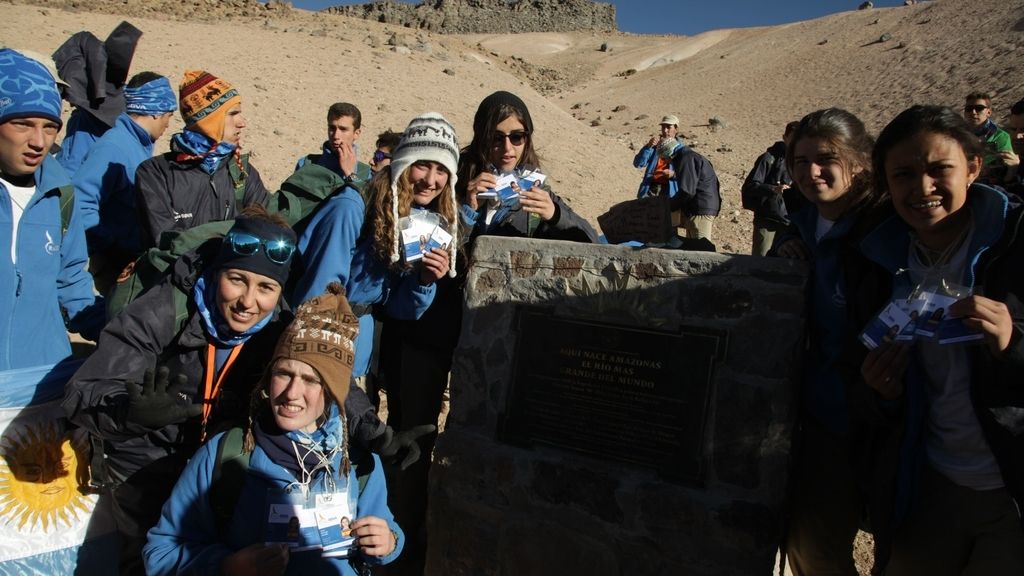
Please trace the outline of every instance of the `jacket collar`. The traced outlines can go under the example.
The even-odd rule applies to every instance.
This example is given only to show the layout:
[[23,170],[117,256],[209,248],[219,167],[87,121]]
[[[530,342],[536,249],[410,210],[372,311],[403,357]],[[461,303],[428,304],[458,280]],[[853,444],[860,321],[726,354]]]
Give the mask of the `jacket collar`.
[[[982,253],[996,243],[1003,234],[1009,203],[1007,196],[1001,192],[986,185],[975,183],[968,189],[967,206],[971,207],[974,230],[968,250],[970,257],[968,274],[973,285],[973,270]],[[911,238],[911,228],[894,212],[873,230],[867,234],[860,244],[862,253],[869,259],[879,264],[893,274],[905,266]]]

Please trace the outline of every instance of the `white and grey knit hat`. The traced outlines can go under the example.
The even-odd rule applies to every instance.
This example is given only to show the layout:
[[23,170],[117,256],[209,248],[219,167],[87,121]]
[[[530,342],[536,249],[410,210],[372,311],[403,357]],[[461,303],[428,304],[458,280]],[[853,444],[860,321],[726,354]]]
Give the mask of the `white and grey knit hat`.
[[[455,130],[452,126],[440,113],[428,112],[414,118],[405,130],[397,147],[392,151],[391,172],[391,186],[393,218],[395,223],[394,242],[391,258],[392,262],[396,262],[402,253],[401,246],[401,234],[398,228],[398,182],[402,173],[413,164],[420,161],[433,161],[442,165],[449,173],[450,194],[447,201],[451,203],[451,214],[458,215],[458,206],[454,192],[456,183],[459,157],[459,146]],[[455,277],[455,257],[457,244],[458,220],[449,223],[453,238],[450,253],[450,276]]]

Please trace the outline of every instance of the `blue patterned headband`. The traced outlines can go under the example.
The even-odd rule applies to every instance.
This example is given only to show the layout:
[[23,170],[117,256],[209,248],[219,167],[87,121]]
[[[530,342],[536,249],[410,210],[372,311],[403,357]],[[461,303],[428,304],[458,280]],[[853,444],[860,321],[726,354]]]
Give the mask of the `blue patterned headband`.
[[167,77],[161,77],[134,88],[126,87],[124,91],[126,102],[126,112],[133,114],[151,116],[156,116],[175,111],[177,107],[177,98]]

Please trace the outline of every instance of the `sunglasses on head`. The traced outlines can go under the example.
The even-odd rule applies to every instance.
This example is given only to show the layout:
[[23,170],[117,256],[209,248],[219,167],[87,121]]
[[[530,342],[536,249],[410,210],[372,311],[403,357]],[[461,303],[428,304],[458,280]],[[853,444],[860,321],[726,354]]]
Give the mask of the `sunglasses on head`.
[[493,137],[492,142],[493,146],[498,147],[504,145],[506,138],[514,146],[522,145],[528,136],[528,133],[524,131],[517,131],[507,134],[496,132]]
[[975,104],[971,105],[964,105],[964,112],[970,112],[979,113],[989,108],[989,106],[980,104]]
[[275,264],[284,264],[289,261],[295,250],[295,245],[283,239],[273,240],[264,240],[248,233],[232,232],[225,237],[225,241],[229,241],[234,253],[243,256],[251,256],[256,254],[262,245],[266,258]]
[[392,158],[391,154],[385,152],[381,150],[376,150],[371,160],[375,163],[378,163],[386,159],[390,159]]

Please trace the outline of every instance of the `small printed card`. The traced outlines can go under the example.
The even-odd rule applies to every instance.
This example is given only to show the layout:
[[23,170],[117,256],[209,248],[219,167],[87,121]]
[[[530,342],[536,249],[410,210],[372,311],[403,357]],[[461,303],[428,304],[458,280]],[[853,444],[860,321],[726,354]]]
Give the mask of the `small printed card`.
[[321,542],[315,514],[313,509],[306,508],[303,504],[289,501],[270,502],[267,520],[265,540],[266,544],[286,544],[292,551],[299,551],[320,548]]
[[316,521],[319,532],[320,542],[325,556],[328,552],[345,551],[345,556],[356,540],[351,535],[350,524],[354,513],[350,508],[347,491],[328,494],[317,494],[315,500],[315,507]]
[[939,344],[953,344],[980,340],[985,337],[982,333],[965,325],[962,318],[948,316],[947,309],[960,298],[922,290],[913,300],[892,302],[870,322],[861,335],[861,340],[869,349],[873,349],[885,341],[909,343],[919,339],[936,339]]
[[545,182],[546,176],[537,169],[521,171],[523,172],[516,171],[499,175],[495,187],[486,191],[477,194],[477,199],[496,199],[505,204],[517,199],[520,195],[513,187],[514,182],[520,190],[528,190]]
[[403,248],[403,257],[408,264],[421,259],[425,253],[436,247],[448,248],[453,238],[447,231],[447,221],[438,214],[427,210],[415,210],[408,216],[400,219],[399,226],[401,231]]
[[883,342],[896,340],[906,327],[913,324],[913,319],[897,302],[891,302],[870,321],[860,336],[861,341],[870,349],[876,348]]

